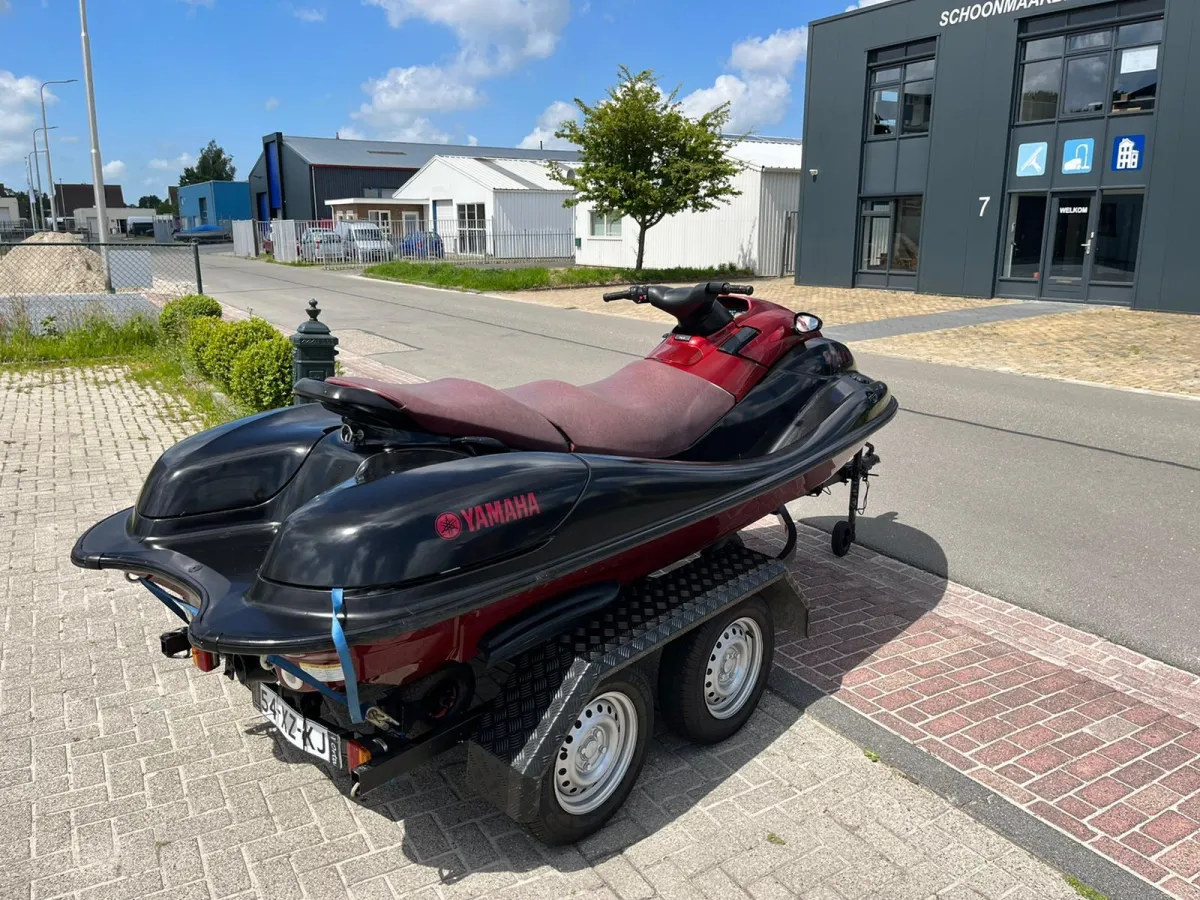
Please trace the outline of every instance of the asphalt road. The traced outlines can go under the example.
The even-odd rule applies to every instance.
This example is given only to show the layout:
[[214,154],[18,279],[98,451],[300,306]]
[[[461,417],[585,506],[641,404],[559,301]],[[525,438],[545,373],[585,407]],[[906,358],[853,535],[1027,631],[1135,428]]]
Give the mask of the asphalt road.
[[[1200,402],[860,354],[860,369],[888,382],[904,410],[876,442],[883,461],[872,483],[868,516],[860,520],[859,540],[882,552],[1192,671],[1200,666]],[[604,376],[651,349],[664,329],[651,323],[494,298],[382,283],[319,270],[284,267],[207,253],[203,267],[206,292],[281,324],[299,324],[308,298],[317,297],[332,330],[362,329],[414,347],[377,359],[423,377],[459,376],[504,386],[547,376],[580,383]],[[828,530],[845,512],[846,490],[797,503],[793,514]]]

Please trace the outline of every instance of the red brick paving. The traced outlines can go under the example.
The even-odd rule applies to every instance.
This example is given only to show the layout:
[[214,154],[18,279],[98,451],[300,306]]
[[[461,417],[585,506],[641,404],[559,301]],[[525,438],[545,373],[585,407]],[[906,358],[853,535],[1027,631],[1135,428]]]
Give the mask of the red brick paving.
[[[826,536],[803,526],[792,572],[810,605],[810,639],[780,644],[776,663],[1176,898],[1200,900],[1200,678],[1078,630],[857,547],[842,561],[830,555]],[[754,538],[779,546],[773,530],[760,530]]]

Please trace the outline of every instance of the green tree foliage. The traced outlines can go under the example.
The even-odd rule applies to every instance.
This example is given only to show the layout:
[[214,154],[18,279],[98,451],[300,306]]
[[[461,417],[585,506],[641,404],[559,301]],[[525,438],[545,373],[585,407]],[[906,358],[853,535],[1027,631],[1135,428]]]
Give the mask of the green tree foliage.
[[727,152],[733,141],[721,133],[730,116],[728,102],[694,120],[684,114],[674,92],[664,95],[650,69],[636,74],[621,66],[617,84],[608,90],[606,99],[591,106],[576,98],[583,122],[564,121],[555,135],[580,147],[580,162],[570,168],[558,163],[549,164],[553,176],[576,192],[566,205],[590,202],[598,213],[628,216],[639,226],[636,269],[643,268],[646,233],[667,216],[686,211],[709,211],[739,193],[731,182],[742,167]]
[[223,322],[211,335],[203,352],[203,362],[202,371],[223,387],[229,387],[233,363],[240,352],[257,343],[274,338],[279,333],[264,319],[253,318],[248,320],[235,322]]
[[137,208],[157,210],[163,201],[156,195],[145,195],[140,197],[137,203]]
[[185,167],[178,184],[182,186],[210,181],[233,181],[237,172],[232,159],[213,139],[201,152],[195,165]]

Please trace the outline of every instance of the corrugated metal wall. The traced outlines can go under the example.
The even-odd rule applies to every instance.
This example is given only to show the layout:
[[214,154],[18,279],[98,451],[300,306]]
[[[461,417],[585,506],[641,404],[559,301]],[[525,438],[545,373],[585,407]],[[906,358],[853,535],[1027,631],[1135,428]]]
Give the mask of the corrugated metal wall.
[[306,172],[306,178],[311,178],[311,186],[306,182],[303,187],[288,183],[289,211],[297,192],[307,196],[315,193],[316,202],[313,214],[308,218],[330,218],[332,209],[324,204],[326,200],[364,196],[364,191],[371,189],[380,189],[385,197],[389,197],[415,174],[416,169],[374,169],[318,166],[310,167],[311,175]]
[[574,253],[574,210],[562,205],[572,194],[568,191],[498,190],[494,192],[494,207],[492,211],[495,254],[498,258],[559,259],[572,257]]
[[761,174],[761,197],[759,211],[759,246],[757,274],[769,276],[781,275],[784,271],[784,259],[786,255],[794,255],[794,246],[784,249],[787,214],[798,209],[799,197],[803,173],[790,171],[766,171]]

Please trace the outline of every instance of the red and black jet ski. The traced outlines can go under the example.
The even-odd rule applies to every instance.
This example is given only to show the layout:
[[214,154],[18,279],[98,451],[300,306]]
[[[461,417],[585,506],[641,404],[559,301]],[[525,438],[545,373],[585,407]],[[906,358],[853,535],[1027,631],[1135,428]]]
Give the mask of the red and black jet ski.
[[[604,297],[652,304],[679,322],[650,355],[591,385],[541,381],[501,390],[453,377],[414,385],[345,377],[297,382],[299,404],[229,423],[181,441],[156,462],[135,505],[98,523],[77,540],[71,561],[82,567],[122,570],[139,580],[184,620],[184,627],[163,636],[163,650],[271,690],[256,696],[283,728],[291,707],[319,722],[322,696],[349,708],[347,741],[321,757],[346,770],[367,769],[372,750],[355,736],[376,731],[411,737],[413,724],[464,723],[451,738],[470,736],[464,713],[480,704],[480,661],[512,660],[584,617],[598,615],[631,587],[697,553],[727,546],[738,530],[836,481],[857,482],[877,459],[866,440],[898,410],[885,385],[860,373],[848,348],[820,335],[820,319],[753,298],[749,287],[708,282],[688,289],[638,285]],[[843,522],[833,550],[845,554],[854,534]]]

